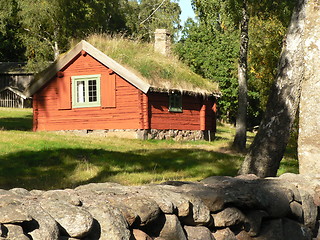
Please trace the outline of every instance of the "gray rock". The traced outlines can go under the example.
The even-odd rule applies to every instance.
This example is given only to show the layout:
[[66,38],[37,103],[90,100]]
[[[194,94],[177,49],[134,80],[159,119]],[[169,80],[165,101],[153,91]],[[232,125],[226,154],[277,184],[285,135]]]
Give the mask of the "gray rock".
[[30,215],[28,213],[23,203],[24,201],[25,200],[21,197],[8,191],[4,192],[1,193],[4,193],[0,195],[0,223],[20,223],[26,221],[31,221],[32,219]]
[[[189,200],[189,197],[184,193],[178,189],[174,186],[168,185],[160,185],[158,187],[160,191],[160,195],[163,190],[164,194],[163,197],[168,197],[168,200],[173,203],[174,211],[178,217],[185,217],[189,215],[191,212],[191,204]],[[165,210],[164,213],[165,213],[169,212]],[[161,205],[160,203],[159,208]]]
[[[220,183],[216,178],[206,179],[202,181],[208,187],[218,196],[212,198],[211,202],[219,202],[221,207],[225,205],[232,205],[244,208],[251,208],[264,209],[273,217],[285,217],[290,211],[289,204],[293,199],[294,194],[290,188],[283,187],[279,182],[271,179],[253,179],[229,178],[224,177]],[[200,191],[204,192],[204,189],[198,187],[196,196],[199,196],[208,206],[211,196],[206,202],[201,196],[202,194],[198,192]],[[209,207],[210,211],[214,211],[214,207]]]
[[212,220],[212,218],[210,214],[210,210],[208,208],[203,202],[201,199],[195,196],[189,195],[189,200],[191,204],[192,210],[192,214],[188,215],[187,217],[181,218],[181,221],[185,224],[194,226],[201,225],[208,225]]
[[304,226],[296,222],[286,218],[282,220],[283,226],[283,235],[285,240],[289,239],[292,240],[311,240],[312,238],[312,234],[311,230]]
[[[208,191],[209,188],[205,187],[201,184],[192,183],[186,182],[179,182],[171,181],[173,182],[168,182],[174,186],[174,185],[178,185],[180,187],[172,187],[171,185],[171,190],[185,195],[189,202],[189,207],[186,203],[184,206],[185,209],[190,209],[189,213],[187,216],[183,217],[179,213],[178,216],[180,217],[184,224],[191,225],[205,225],[209,224],[211,220],[210,211],[210,210],[202,199],[199,196],[202,192],[204,197],[205,193],[204,192]],[[200,190],[197,189],[199,188]]]
[[262,219],[268,216],[268,215],[265,211],[259,210],[252,210],[245,213],[245,229],[247,233],[248,231],[248,235],[253,237],[258,235],[260,231]]
[[12,203],[5,206],[1,207],[0,208],[0,223],[20,223],[26,221],[30,221],[32,220],[31,216],[30,216],[22,203]]
[[214,236],[213,235],[208,228],[201,226],[194,227],[192,226],[184,226],[184,229],[186,233],[187,237],[188,240],[215,240]]
[[45,192],[41,195],[42,197],[42,198],[50,200],[57,200],[61,202],[66,202],[70,204],[75,206],[79,206],[82,204],[78,195],[76,191],[71,189],[66,189],[64,190],[52,190]]
[[31,195],[29,191],[23,188],[12,188],[14,189],[10,189],[9,191],[15,194],[25,196],[29,196]]
[[210,211],[215,212],[223,209],[225,202],[225,192],[221,191],[221,188],[214,188],[200,184],[186,184],[182,186],[181,185],[182,190],[197,197],[198,198],[200,198]]
[[214,238],[217,240],[237,240],[237,239],[234,233],[228,228],[223,228],[225,229],[216,230],[213,234]]
[[28,229],[32,230],[28,231],[33,240],[58,240],[59,238],[59,229],[56,221],[46,212],[40,207],[39,203],[34,200],[33,201],[29,201],[26,205],[27,205],[28,214],[32,217],[33,221],[27,223],[25,227]]
[[190,203],[188,199],[189,199],[186,195],[181,193],[175,192],[175,187],[171,186],[159,185],[152,185],[148,186],[142,187],[139,193],[146,197],[156,201],[162,212],[166,214],[171,214],[176,213],[178,216],[183,217],[188,216],[190,212]]
[[6,237],[6,239],[29,240],[30,240],[29,237],[28,237],[25,235],[21,226],[12,224],[4,224],[4,228],[5,228],[7,232]]
[[96,205],[90,205],[84,206],[91,214],[94,218],[94,223],[91,233],[84,239],[90,240],[94,239],[113,240],[130,240],[131,234],[128,228],[128,225],[125,219],[119,210],[109,204],[102,204],[96,203]]
[[220,212],[213,214],[212,215],[214,222],[214,226],[217,227],[228,227],[239,224],[244,222],[246,218],[245,216],[239,209],[235,208],[226,208]]
[[282,219],[275,219],[273,220],[269,220],[263,221],[262,225],[261,230],[258,236],[255,237],[254,240],[290,240],[288,238],[284,238],[283,231]]
[[165,223],[160,233],[159,237],[161,237],[167,240],[187,240],[183,229],[176,215],[165,215]]
[[249,235],[249,233],[243,230],[241,232],[236,235],[236,240],[254,240],[254,238]]
[[142,231],[138,229],[133,229],[132,234],[133,232],[133,236],[132,239],[129,240],[152,240],[152,239],[149,235]]
[[298,221],[302,223],[304,222],[303,209],[301,204],[295,201],[294,201],[290,203],[290,207],[291,213],[293,218],[297,219]]
[[313,197],[306,191],[303,189],[299,189],[302,200],[302,205],[304,220],[304,225],[312,229],[314,229],[316,223],[318,211],[317,206],[315,205]]
[[93,219],[90,213],[79,207],[69,204],[65,202],[57,201],[52,201],[48,200],[48,201],[41,200],[41,207],[47,212],[58,222],[62,229],[60,230],[66,232],[67,236],[78,238],[81,238],[87,235],[91,229],[93,224]]
[[130,198],[125,198],[120,201],[119,204],[125,206],[125,207],[130,209],[138,215],[139,219],[139,224],[140,226],[144,226],[151,222],[156,220],[159,216],[160,213],[160,209],[156,202],[150,199],[149,199],[142,197],[128,197]]

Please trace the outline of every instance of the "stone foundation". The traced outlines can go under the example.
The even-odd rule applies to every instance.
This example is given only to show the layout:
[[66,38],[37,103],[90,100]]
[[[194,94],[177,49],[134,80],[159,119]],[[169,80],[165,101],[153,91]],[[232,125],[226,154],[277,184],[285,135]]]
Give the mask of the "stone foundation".
[[59,133],[71,133],[77,135],[91,136],[112,137],[116,137],[132,139],[141,139],[146,140],[151,139],[164,140],[168,140],[172,139],[176,141],[188,140],[192,141],[193,140],[202,140],[213,141],[215,136],[215,132],[207,130],[206,131],[198,130],[160,130],[154,129],[148,130],[140,129],[134,130],[136,129],[112,129],[110,130],[68,130],[56,131]]

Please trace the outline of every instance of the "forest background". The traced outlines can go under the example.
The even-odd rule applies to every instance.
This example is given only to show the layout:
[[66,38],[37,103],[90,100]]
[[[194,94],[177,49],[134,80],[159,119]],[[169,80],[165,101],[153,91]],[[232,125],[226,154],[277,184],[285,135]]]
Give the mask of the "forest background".
[[[238,104],[238,87],[237,74],[240,43],[239,20],[241,13],[241,4],[244,0],[215,0],[209,1],[193,0],[192,3],[197,19],[188,19],[182,28],[181,26],[179,0],[9,0],[0,2],[0,62],[13,61],[28,61],[28,68],[38,72],[56,59],[59,54],[68,50],[74,41],[84,39],[93,34],[105,34],[124,37],[137,41],[153,41],[153,34],[156,28],[166,28],[173,34],[173,52],[195,72],[203,77],[218,82],[223,96],[219,99],[219,118],[230,123],[235,123]],[[249,30],[248,79],[248,97],[247,126],[251,128],[259,124],[265,109],[271,85],[275,77],[279,57],[282,46],[285,41],[285,35],[296,0],[275,1],[271,0],[253,1],[248,0],[248,10],[250,18]]]

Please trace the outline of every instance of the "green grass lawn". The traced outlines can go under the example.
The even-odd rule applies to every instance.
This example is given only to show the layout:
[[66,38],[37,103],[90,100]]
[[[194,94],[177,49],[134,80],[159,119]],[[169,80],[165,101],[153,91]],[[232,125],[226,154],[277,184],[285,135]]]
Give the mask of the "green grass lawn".
[[[180,180],[197,181],[212,175],[226,175],[235,176],[243,159],[242,155],[232,152],[229,147],[235,129],[226,125],[219,126],[216,140],[212,142],[200,141],[188,141],[176,142],[168,140],[164,141],[151,140],[147,141],[87,136],[76,136],[69,134],[61,134],[50,132],[32,132],[32,111],[28,109],[16,109],[0,108],[0,188],[6,189],[16,187],[22,187],[28,189],[45,189],[68,188],[91,182],[99,182],[112,181],[127,185],[133,185],[151,183],[156,183],[169,180]],[[288,153],[286,158],[281,166],[280,171],[285,172],[297,172],[297,162],[293,151]],[[248,137],[253,138],[252,134]]]

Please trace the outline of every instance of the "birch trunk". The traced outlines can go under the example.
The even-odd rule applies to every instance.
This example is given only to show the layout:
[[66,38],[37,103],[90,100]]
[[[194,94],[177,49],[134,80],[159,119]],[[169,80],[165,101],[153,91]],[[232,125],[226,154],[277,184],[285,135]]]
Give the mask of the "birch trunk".
[[246,141],[247,137],[246,133],[247,123],[246,125],[247,107],[247,60],[249,39],[248,30],[249,18],[247,8],[247,2],[248,1],[244,0],[242,10],[242,18],[240,26],[240,53],[238,71],[238,82],[239,86],[238,93],[238,111],[236,121],[236,133],[233,144],[233,148],[239,151],[244,151],[246,147]]
[[294,121],[299,104],[301,89],[301,82],[304,76],[304,64],[303,37],[305,26],[305,12],[307,0],[299,0],[292,17],[284,44],[279,63],[277,76],[269,98],[266,111],[258,132],[252,144],[239,172],[241,174],[253,173],[261,177],[275,176],[279,167],[280,162],[282,158],[290,135],[290,131]]
[[306,27],[304,36],[305,38],[305,48],[306,52],[305,57],[305,79],[302,85],[301,99],[300,103],[299,124],[298,154],[299,160],[299,171],[303,174],[320,174],[320,113],[319,109],[320,99],[319,92],[320,94],[320,2],[316,0],[309,0],[306,9]]

